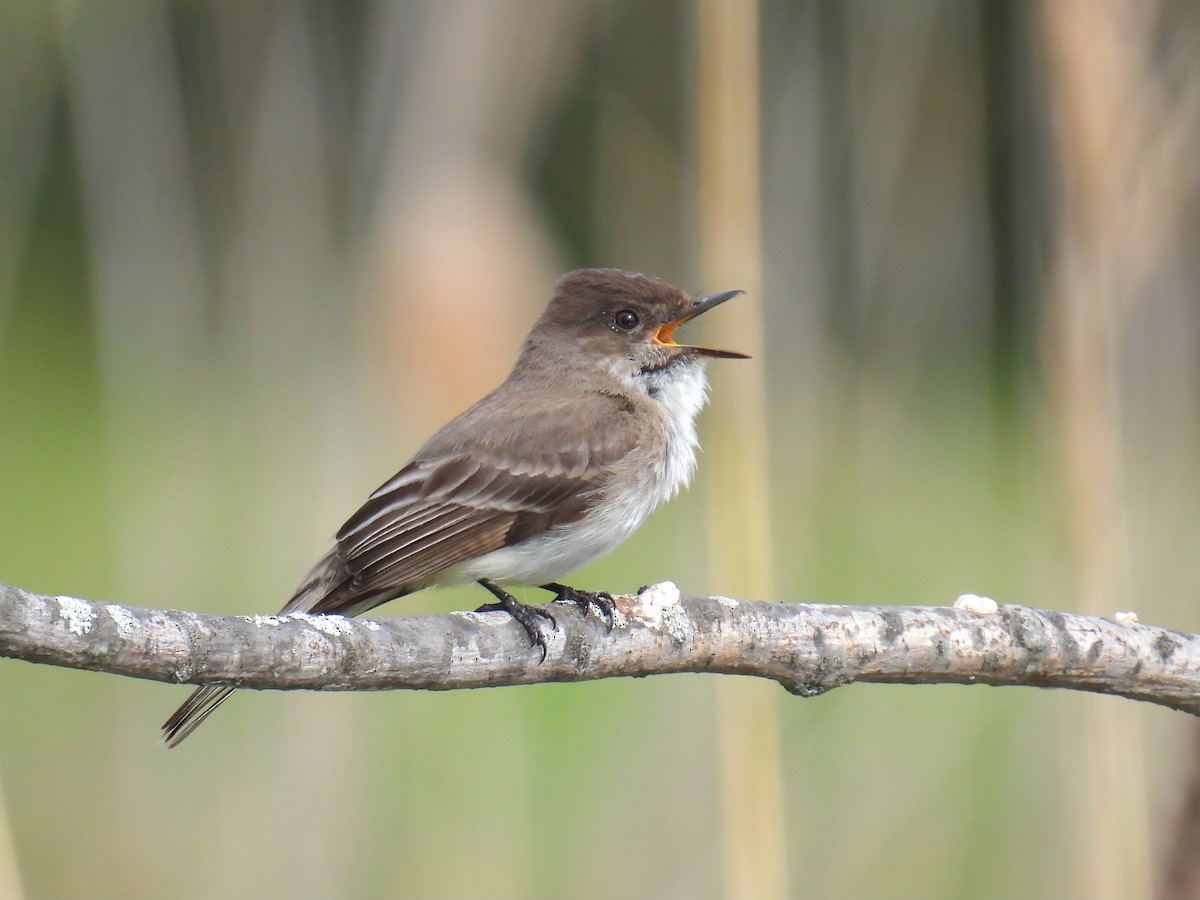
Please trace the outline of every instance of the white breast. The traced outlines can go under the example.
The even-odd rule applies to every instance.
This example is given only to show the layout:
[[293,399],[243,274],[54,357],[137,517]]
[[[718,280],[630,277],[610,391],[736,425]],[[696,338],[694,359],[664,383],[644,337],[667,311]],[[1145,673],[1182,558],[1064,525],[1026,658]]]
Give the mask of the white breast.
[[470,561],[437,579],[441,583],[458,583],[485,578],[506,583],[539,585],[557,580],[612,551],[631,535],[658,505],[669,499],[689,483],[695,469],[698,441],[694,420],[706,401],[707,383],[702,362],[697,360],[675,365],[662,371],[639,377],[636,386],[656,402],[654,408],[661,414],[656,425],[666,440],[666,453],[654,458],[641,447],[631,452],[611,478],[605,495],[583,519],[551,530],[511,547],[503,548]]
[[695,469],[698,444],[695,419],[707,400],[707,383],[703,361],[696,360],[676,365],[660,373],[645,376],[644,390],[658,402],[667,436],[667,453],[659,471],[658,489],[651,509],[674,495],[689,484]]

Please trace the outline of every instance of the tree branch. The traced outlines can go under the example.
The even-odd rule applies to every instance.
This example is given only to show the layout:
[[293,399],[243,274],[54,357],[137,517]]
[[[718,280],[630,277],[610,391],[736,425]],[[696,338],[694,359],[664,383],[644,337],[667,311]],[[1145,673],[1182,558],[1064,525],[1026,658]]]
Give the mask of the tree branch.
[[355,620],[337,616],[223,616],[139,608],[39,595],[0,584],[0,656],[166,682],[231,685],[243,688],[349,690],[412,689],[439,690],[689,672],[753,675],[776,680],[795,695],[814,696],[851,682],[987,684],[1066,688],[1114,694],[1200,715],[1200,637],[1137,623],[1010,605],[997,608],[985,598],[962,597],[955,607],[867,607],[739,601],[726,598],[684,596],[666,582],[618,599],[613,631],[569,604],[552,607],[559,624],[542,665],[521,627],[503,613],[462,613]]

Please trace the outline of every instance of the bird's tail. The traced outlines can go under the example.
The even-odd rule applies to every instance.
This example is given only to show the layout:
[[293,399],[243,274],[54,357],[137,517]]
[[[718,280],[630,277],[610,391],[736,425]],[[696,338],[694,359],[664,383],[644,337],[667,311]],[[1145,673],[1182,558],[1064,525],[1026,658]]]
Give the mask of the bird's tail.
[[[338,598],[352,590],[352,579],[335,547],[319,560],[300,582],[291,598],[281,611],[282,615],[319,609],[323,612],[331,599]],[[169,748],[175,747],[185,739],[234,692],[235,688],[216,685],[198,687],[162,726],[163,740]],[[351,615],[363,610],[357,609],[343,614]]]
[[169,749],[175,747],[185,739],[234,692],[235,688],[216,685],[208,685],[197,688],[191,695],[162,726],[163,740]]

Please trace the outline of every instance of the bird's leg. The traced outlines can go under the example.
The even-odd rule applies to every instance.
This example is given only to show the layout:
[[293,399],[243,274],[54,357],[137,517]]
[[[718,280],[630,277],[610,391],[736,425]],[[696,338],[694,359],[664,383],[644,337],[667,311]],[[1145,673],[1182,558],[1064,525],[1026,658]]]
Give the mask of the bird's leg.
[[531,645],[541,647],[541,662],[545,661],[548,650],[548,645],[542,619],[548,620],[552,629],[557,630],[557,624],[552,614],[541,608],[520,603],[515,598],[489,579],[483,578],[476,582],[495,596],[499,602],[479,607],[478,612],[497,611],[502,610],[507,612],[524,628],[531,640]]
[[592,606],[596,607],[605,623],[607,631],[611,632],[614,624],[615,603],[611,594],[607,592],[590,592],[557,583],[550,582],[539,586],[555,594],[558,602],[574,602],[580,609],[585,618]]

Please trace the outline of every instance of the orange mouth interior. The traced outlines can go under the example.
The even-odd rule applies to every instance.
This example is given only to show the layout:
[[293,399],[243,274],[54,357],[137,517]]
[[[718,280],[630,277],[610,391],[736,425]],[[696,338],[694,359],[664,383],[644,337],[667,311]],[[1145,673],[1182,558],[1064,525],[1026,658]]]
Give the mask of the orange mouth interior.
[[684,320],[678,320],[676,321],[664,323],[658,327],[654,336],[653,341],[656,345],[667,347],[675,347],[680,346],[674,342],[673,337],[674,332]]

